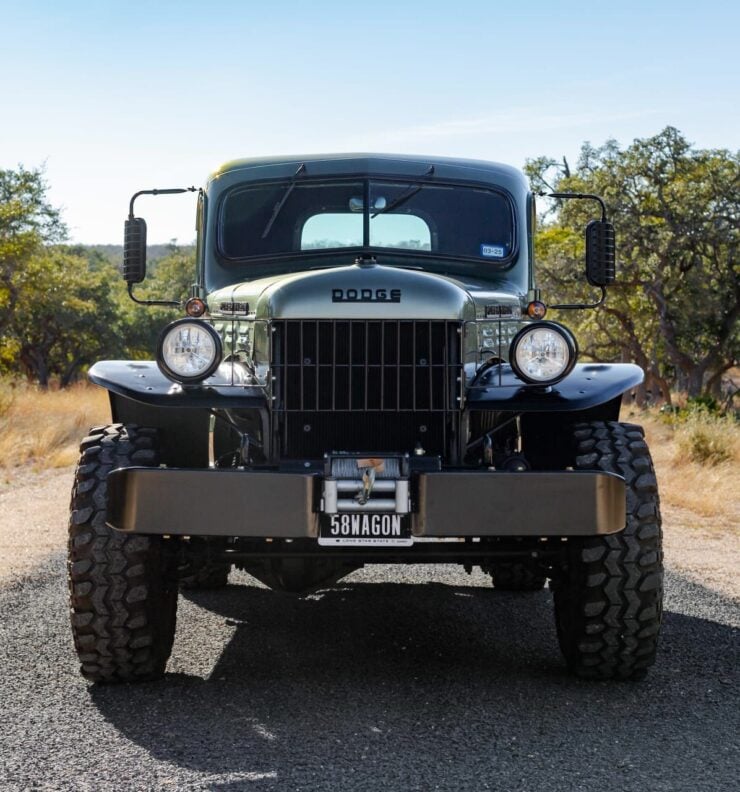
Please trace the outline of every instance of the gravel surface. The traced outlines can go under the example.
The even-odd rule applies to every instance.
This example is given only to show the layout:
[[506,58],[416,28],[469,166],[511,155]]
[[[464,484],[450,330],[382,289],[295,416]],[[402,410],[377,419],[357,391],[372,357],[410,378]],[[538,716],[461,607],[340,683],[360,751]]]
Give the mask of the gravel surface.
[[303,598],[269,592],[242,574],[225,591],[181,596],[177,639],[165,681],[134,686],[90,687],[79,677],[68,631],[63,557],[59,553],[31,575],[0,590],[0,654],[4,668],[0,690],[0,789],[134,790],[438,790],[713,790],[736,789],[739,754],[738,601],[671,571],[659,664],[642,683],[587,683],[567,677],[555,642],[550,593],[508,594],[493,591],[483,574],[468,576],[454,567],[374,567],[355,573],[327,591]]
[[0,471],[0,584],[10,581],[30,572],[54,552],[65,546],[66,542],[69,503],[73,477],[73,467],[34,473],[25,468],[16,468],[9,471]]
[[660,659],[646,681],[635,684],[581,682],[566,676],[556,642],[550,593],[508,594],[493,591],[481,572],[470,577],[456,567],[371,567],[305,599],[269,592],[246,575],[236,574],[226,591],[181,596],[177,639],[165,681],[127,687],[91,687],[79,677],[68,628],[63,548],[71,470],[8,477],[0,483],[0,650],[4,668],[0,683],[0,789],[141,790],[155,789],[214,790],[549,790],[720,790],[737,788],[740,724],[738,530],[715,530],[690,513],[664,505],[668,591]]

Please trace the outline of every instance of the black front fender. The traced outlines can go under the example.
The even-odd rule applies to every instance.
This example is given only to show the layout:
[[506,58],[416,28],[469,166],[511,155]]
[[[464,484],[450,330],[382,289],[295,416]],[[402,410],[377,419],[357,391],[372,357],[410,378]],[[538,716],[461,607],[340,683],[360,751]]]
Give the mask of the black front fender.
[[604,364],[586,363],[576,365],[572,372],[560,382],[548,388],[541,388],[523,383],[508,366],[492,367],[467,391],[466,405],[469,410],[489,410],[523,412],[583,411],[611,401],[640,384],[644,378],[644,371],[634,364]]
[[154,361],[103,361],[95,364],[89,371],[89,379],[109,392],[113,422],[136,424],[158,429],[161,456],[164,463],[181,467],[208,467],[208,445],[209,417],[212,409],[219,408],[266,410],[266,398],[260,388],[237,386],[220,387],[207,385],[193,388],[181,388],[163,375]]
[[231,386],[217,386],[206,383],[200,386],[184,388],[165,377],[159,369],[155,361],[100,361],[92,366],[88,374],[91,381],[116,395],[142,403],[160,407],[205,408],[259,409],[266,407],[266,398],[261,388],[237,385]]

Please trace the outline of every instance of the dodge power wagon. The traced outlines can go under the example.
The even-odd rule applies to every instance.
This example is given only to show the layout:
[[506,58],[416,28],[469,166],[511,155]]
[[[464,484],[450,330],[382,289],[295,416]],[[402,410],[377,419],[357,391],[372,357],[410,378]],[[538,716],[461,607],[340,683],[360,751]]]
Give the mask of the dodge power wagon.
[[[661,528],[656,478],[641,427],[618,421],[622,397],[640,383],[644,373],[635,365],[578,362],[578,342],[566,325],[552,320],[536,280],[534,198],[524,175],[511,167],[480,161],[362,154],[231,161],[219,169],[198,192],[197,248],[192,290],[180,318],[163,328],[153,361],[99,361],[89,371],[90,380],[109,391],[112,424],[92,428],[83,442],[72,495],[69,550],[72,631],[84,676],[100,683],[152,679],[163,675],[173,641],[179,587],[223,587],[233,566],[274,589],[302,593],[326,586],[368,563],[456,564],[481,568],[500,591],[552,589],[558,639],[568,668],[580,677],[639,679],[654,662],[662,605]],[[585,228],[585,276],[595,295],[593,304],[548,306],[559,316],[600,305],[615,277],[615,231],[599,196],[560,193],[553,200],[582,200],[596,215]],[[134,212],[135,194],[125,226],[123,274],[132,300],[149,304],[134,292],[146,275],[146,222]],[[185,190],[143,190],[151,196]]]

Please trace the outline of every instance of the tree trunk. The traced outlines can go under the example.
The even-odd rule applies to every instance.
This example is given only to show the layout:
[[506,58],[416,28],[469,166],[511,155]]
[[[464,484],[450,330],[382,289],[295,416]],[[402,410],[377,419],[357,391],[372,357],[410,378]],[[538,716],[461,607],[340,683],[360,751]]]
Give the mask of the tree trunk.
[[671,391],[668,382],[665,378],[654,372],[653,377],[662,396],[661,400],[670,406],[672,403]]
[[704,387],[704,366],[693,366],[690,370],[686,371],[687,379],[687,396],[690,398],[696,398],[702,395]]
[[60,388],[66,388],[77,378],[77,374],[82,363],[81,358],[75,358],[67,367],[60,379]]
[[723,389],[723,384],[728,385],[726,389],[729,394],[734,390],[732,381],[730,377],[723,383],[723,377],[732,367],[732,362],[726,364],[718,370],[711,374],[706,383],[706,392],[719,400],[723,400],[725,396]]
[[664,403],[671,404],[671,396],[669,387],[665,379],[656,371],[653,366],[645,371],[645,381],[644,386],[649,396],[650,403],[654,405]]
[[39,387],[43,390],[47,390],[49,385],[49,374],[48,367],[44,359],[40,358],[37,363],[37,376]]
[[641,409],[645,409],[648,401],[647,394],[646,381],[644,381],[635,387],[634,394],[634,403]]
[[30,379],[34,379],[42,390],[47,390],[49,385],[49,369],[47,363],[46,357],[39,349],[22,349],[20,355],[20,360]]

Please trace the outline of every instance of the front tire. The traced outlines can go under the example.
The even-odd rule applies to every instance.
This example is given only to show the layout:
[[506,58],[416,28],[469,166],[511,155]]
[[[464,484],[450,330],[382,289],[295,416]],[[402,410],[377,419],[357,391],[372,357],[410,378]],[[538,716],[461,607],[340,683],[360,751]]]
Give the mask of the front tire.
[[107,474],[116,468],[135,466],[156,466],[159,462],[156,430],[116,424],[93,429],[83,441],[72,492],[68,553],[68,576],[70,592],[72,632],[83,676],[94,682],[124,682],[156,679],[163,675],[174,639],[178,590],[173,555],[163,537],[119,533],[106,524]]
[[567,566],[553,582],[556,622],[560,646],[571,671],[583,678],[620,679],[641,679],[654,664],[662,613],[663,589],[663,560],[661,523],[657,481],[642,427],[618,422],[592,422],[575,425],[573,434],[575,447],[574,469],[611,472],[624,476],[627,492],[627,515],[625,529],[620,533],[569,540]]

